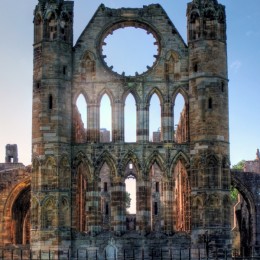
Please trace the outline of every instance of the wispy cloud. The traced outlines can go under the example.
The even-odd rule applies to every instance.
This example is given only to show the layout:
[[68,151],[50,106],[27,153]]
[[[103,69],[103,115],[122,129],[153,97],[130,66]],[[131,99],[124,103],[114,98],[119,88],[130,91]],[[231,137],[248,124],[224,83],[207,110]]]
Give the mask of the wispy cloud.
[[260,32],[252,31],[254,30],[250,30],[246,32],[246,36],[249,37],[256,37],[260,35]]
[[237,73],[241,67],[242,66],[242,62],[238,60],[236,60],[232,62],[230,66],[232,72],[233,71],[235,73]]

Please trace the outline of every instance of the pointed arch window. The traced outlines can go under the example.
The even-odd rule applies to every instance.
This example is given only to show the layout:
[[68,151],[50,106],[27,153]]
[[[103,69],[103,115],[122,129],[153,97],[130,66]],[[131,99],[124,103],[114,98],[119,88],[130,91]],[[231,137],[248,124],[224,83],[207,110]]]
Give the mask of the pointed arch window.
[[127,97],[125,102],[124,113],[124,129],[125,133],[124,134],[125,138],[125,142],[136,142],[136,123],[137,125],[136,116],[136,111],[135,100],[132,94],[130,93]]
[[34,23],[34,43],[37,43],[41,41],[42,40],[43,26],[42,18],[41,18],[40,14],[38,14],[35,16]]
[[109,96],[106,94],[104,94],[101,100],[100,109],[100,142],[111,142],[111,138],[112,122],[112,117],[111,102]]
[[57,37],[57,23],[55,15],[53,13],[49,15],[49,18],[47,22],[47,38],[50,40],[55,40]]
[[149,114],[149,140],[153,142],[161,142],[162,138],[161,127],[161,107],[160,100],[157,94],[155,92],[150,99]]
[[87,103],[85,97],[81,94],[80,94],[77,99],[76,104],[74,111],[73,117],[74,133],[75,142],[78,143],[84,143],[86,140],[87,122],[88,122],[87,117]]
[[182,95],[179,93],[176,97],[175,99],[173,111],[174,119],[174,140],[178,143],[182,143],[187,141],[188,139],[188,115],[187,106],[185,105],[185,101]]
[[200,37],[200,31],[199,27],[200,29],[199,14],[195,11],[193,11],[190,16],[190,23],[189,36],[190,40],[195,40]]

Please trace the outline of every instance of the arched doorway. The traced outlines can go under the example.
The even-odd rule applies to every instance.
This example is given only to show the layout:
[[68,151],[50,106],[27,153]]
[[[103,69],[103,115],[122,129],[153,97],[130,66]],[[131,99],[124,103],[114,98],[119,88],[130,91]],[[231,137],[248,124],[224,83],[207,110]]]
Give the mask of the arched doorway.
[[232,187],[237,190],[237,196],[232,200],[234,210],[232,215],[233,219],[231,220],[232,226],[232,236],[233,240],[232,243],[234,251],[236,255],[250,256],[252,249],[255,245],[256,237],[256,221],[255,216],[256,218],[255,206],[254,201],[252,195],[247,188],[243,185],[241,181],[233,177],[232,178]]
[[5,234],[4,244],[8,244],[25,245],[30,243],[30,209],[31,189],[30,180],[28,179],[19,183],[13,188],[7,200],[4,208],[4,212],[3,219],[4,219],[3,226],[3,231],[6,235]]

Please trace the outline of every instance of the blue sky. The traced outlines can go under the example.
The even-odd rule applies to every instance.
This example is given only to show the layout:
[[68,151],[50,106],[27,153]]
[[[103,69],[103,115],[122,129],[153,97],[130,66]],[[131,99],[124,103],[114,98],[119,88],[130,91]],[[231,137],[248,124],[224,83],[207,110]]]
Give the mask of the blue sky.
[[[260,60],[260,29],[259,25],[260,9],[260,0],[218,0],[226,6],[228,32],[227,30],[228,44],[229,94],[230,120],[231,165],[242,159],[255,159],[256,148],[260,148],[259,126],[260,122]],[[10,143],[18,143],[19,160],[25,164],[30,164],[31,156],[31,133],[32,77],[33,10],[38,0],[1,0],[0,5],[1,14],[0,19],[0,33],[1,37],[0,46],[0,162],[4,162],[5,152],[5,144]],[[186,43],[186,4],[190,1],[182,0],[159,0],[155,1],[145,0],[94,0],[75,0],[74,31],[74,43],[102,1],[107,7],[139,7],[153,3],[161,3]]]

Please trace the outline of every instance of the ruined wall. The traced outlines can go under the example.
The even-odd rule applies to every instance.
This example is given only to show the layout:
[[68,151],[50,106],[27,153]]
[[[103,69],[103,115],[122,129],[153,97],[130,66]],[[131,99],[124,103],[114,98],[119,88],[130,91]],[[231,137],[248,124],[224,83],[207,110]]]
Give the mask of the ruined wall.
[[13,244],[18,245],[25,245],[30,243],[30,227],[29,223],[30,207],[30,174],[31,170],[30,167],[26,167],[22,164],[12,163],[1,163],[0,166],[0,232],[0,246]]

